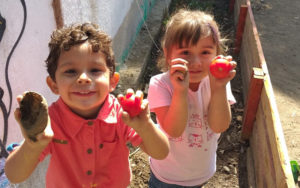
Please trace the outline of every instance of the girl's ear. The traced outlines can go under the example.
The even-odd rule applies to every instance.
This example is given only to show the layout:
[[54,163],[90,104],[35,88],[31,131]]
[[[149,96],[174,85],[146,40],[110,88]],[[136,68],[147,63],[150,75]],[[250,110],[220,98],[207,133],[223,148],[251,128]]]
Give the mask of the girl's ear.
[[50,76],[47,76],[46,81],[48,86],[51,90],[53,93],[58,95],[59,94],[57,85],[55,81],[54,82]]
[[110,92],[114,91],[114,90],[116,87],[120,79],[120,74],[117,72],[116,71],[110,79]]

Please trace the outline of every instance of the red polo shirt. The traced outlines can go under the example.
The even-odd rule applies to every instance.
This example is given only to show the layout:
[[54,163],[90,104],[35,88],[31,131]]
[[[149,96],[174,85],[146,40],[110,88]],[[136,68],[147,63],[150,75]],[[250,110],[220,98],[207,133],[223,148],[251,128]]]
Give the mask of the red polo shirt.
[[132,128],[124,124],[121,118],[121,107],[117,100],[113,95],[109,95],[103,105],[96,119],[90,120],[83,119],[72,112],[64,102],[60,99],[49,107],[49,113],[51,120],[51,125],[54,132],[54,138],[42,154],[40,160],[43,160],[47,154],[51,154],[51,158],[46,177],[46,188],[74,188],[85,187],[124,188],[129,185],[131,176],[128,155],[129,157],[129,151],[126,144],[129,141],[135,146],[139,145],[142,141]]

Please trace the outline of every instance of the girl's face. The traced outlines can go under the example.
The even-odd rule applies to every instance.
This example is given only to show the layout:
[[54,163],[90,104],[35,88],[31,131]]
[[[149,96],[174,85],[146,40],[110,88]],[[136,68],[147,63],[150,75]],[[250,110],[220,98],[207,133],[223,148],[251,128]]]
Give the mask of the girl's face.
[[58,65],[55,74],[56,81],[55,82],[49,77],[47,78],[47,82],[51,90],[56,94],[60,95],[62,99],[69,107],[73,112],[85,118],[95,118],[107,96],[115,87],[118,81],[114,74],[114,76],[110,77],[110,71],[106,64],[105,55],[101,52],[93,53],[92,46],[87,42],[74,46],[68,51],[63,51],[58,60]]
[[194,86],[194,85],[198,87],[198,86],[202,79],[208,75],[209,67],[210,64],[212,60],[217,54],[217,48],[215,43],[214,42],[212,37],[210,36],[211,37],[201,38],[196,45],[192,46],[188,46],[181,48],[177,46],[173,46],[171,53],[169,57],[169,61],[176,58],[181,58],[187,60],[188,62],[189,78],[190,88]]

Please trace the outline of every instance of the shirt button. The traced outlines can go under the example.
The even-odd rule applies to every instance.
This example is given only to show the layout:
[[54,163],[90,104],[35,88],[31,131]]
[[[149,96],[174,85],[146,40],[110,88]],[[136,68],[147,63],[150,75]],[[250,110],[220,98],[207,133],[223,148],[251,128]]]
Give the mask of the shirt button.
[[101,150],[103,148],[103,144],[100,144],[99,147]]
[[93,124],[93,121],[88,121],[87,125],[88,124],[90,126],[94,125]]
[[90,171],[89,169],[86,173],[87,175],[91,175],[92,173],[91,169]]
[[87,153],[90,154],[91,154],[93,150],[90,148],[88,150],[87,148]]

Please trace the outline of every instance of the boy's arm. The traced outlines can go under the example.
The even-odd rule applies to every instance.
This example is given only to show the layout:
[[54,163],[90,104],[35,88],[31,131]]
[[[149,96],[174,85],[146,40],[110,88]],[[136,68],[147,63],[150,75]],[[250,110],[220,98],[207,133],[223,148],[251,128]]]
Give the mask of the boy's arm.
[[132,117],[126,112],[124,111],[122,115],[122,120],[123,118],[124,123],[128,125],[134,129],[142,139],[142,143],[140,145],[144,152],[148,154],[150,156],[156,159],[163,159],[168,155],[169,151],[169,144],[167,136],[158,128],[156,127],[154,123],[151,119],[150,117],[150,113],[147,100],[143,100],[142,104],[141,106],[142,110],[138,116]]
[[152,120],[151,119],[143,129],[136,130],[136,131],[142,139],[143,140],[141,144],[140,145],[141,149],[150,156],[158,160],[163,159],[168,156],[169,150],[169,144],[167,136],[158,128],[156,127]]
[[36,142],[30,140],[26,132],[20,124],[20,110],[16,109],[15,113],[15,117],[21,128],[22,134],[25,139],[23,143],[12,152],[8,157],[5,164],[5,173],[10,182],[15,183],[19,183],[25,180],[29,177],[36,167],[39,161],[39,158],[42,152],[47,146],[53,138],[53,132],[51,128],[50,119],[44,131],[36,136],[37,140]]
[[8,179],[13,183],[19,183],[25,180],[29,177],[36,167],[39,161],[39,159],[40,155],[43,150],[43,148],[37,148],[33,147],[26,141],[24,141],[22,145],[15,149],[8,157],[5,164],[5,172]]

